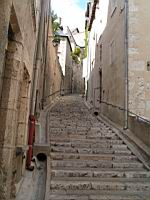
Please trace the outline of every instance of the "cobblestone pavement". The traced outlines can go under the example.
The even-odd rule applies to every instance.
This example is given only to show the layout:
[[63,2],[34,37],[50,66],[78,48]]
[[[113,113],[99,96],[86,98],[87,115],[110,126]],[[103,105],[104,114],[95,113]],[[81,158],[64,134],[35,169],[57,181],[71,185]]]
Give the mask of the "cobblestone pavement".
[[102,121],[98,121],[89,111],[80,97],[74,96],[69,96],[67,97],[63,97],[52,109],[49,116],[49,135],[51,151],[50,156],[50,175],[51,179],[49,200],[125,200],[150,200],[150,173],[139,159],[119,137],[111,127],[107,125]]

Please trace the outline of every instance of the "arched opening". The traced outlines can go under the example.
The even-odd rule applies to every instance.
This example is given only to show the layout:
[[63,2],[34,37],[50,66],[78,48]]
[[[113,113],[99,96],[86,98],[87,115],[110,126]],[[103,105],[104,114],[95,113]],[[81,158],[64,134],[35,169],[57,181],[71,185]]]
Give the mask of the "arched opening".
[[46,154],[42,153],[38,153],[40,154],[37,154],[37,158],[38,160],[43,162],[47,160],[47,158]]
[[98,116],[99,114],[96,110],[94,113],[95,116]]

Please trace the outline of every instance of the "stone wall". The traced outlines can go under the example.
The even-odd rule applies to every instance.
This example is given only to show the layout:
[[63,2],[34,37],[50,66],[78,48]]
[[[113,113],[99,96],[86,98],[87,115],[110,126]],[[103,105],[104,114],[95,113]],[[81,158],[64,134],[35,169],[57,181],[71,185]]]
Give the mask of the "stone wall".
[[101,102],[101,106],[99,105],[100,97],[101,95],[101,101],[106,102],[110,104],[116,105],[124,108],[125,90],[125,62],[124,49],[125,23],[124,18],[125,20],[125,10],[121,9],[122,5],[121,1],[117,1],[117,7],[112,11],[111,5],[109,6],[108,17],[107,25],[98,43],[95,48],[96,48],[96,54],[93,68],[91,65],[92,71],[90,75],[88,86],[89,88],[89,93],[88,98],[95,107],[100,107],[101,112],[113,121],[118,123],[123,126],[124,122],[124,112],[120,111],[120,110],[107,105]]
[[149,147],[150,147],[150,123],[148,123],[143,120],[136,117],[130,116],[129,117],[129,129],[133,132],[136,137],[137,137],[145,144]]
[[81,63],[82,64],[77,64],[73,62],[73,70],[72,85],[72,93],[77,94],[84,94],[85,90],[84,92],[85,89],[84,84],[85,84],[84,82],[84,78],[82,77],[83,73],[83,64]]
[[150,29],[149,25],[150,13],[150,1],[146,0],[140,1],[141,0],[134,1],[136,0],[132,0],[130,1],[129,2],[129,109],[133,112],[146,118],[150,119],[150,69],[147,65],[150,60],[149,54],[150,50],[150,38],[148,32],[149,34]]
[[0,2],[0,14],[1,12],[0,21],[0,42],[1,40],[0,45],[0,94],[1,96],[2,87],[3,77],[2,79],[3,75],[5,58],[5,48],[7,41],[7,36],[9,23],[10,13],[10,6],[11,2],[8,0],[5,1],[3,0],[1,1]]
[[1,96],[0,105],[0,153],[1,159],[0,168],[2,168],[3,174],[3,183],[0,187],[0,199],[7,199],[7,200],[15,198],[15,184],[20,181],[25,169],[25,160],[23,160],[23,150],[27,144],[27,137],[30,96],[31,83],[30,85],[32,75],[35,45],[36,33],[33,26],[32,9],[31,4],[26,0],[22,2],[14,0],[14,1],[8,0],[10,1],[1,1],[0,10],[1,8],[0,33],[0,70],[1,74],[0,79],[0,92]]
[[[0,7],[1,18],[0,23],[0,98],[0,169],[3,173],[3,177],[1,177],[2,183],[0,186],[0,199],[6,200],[15,199],[16,189],[15,185],[19,183],[25,171],[26,159],[26,154],[28,142],[28,118],[30,113],[31,93],[34,78],[33,74],[33,70],[35,66],[36,42],[39,38],[37,38],[39,25],[39,20],[41,13],[41,0],[37,1],[30,1],[26,0],[22,1],[14,0],[0,0]],[[49,22],[49,14],[48,5],[43,12],[45,17],[44,20],[43,28],[41,27],[44,36],[41,38],[42,47],[41,51],[42,57],[38,58],[42,62],[39,71],[37,90],[39,90],[39,98],[37,99],[37,103],[44,101],[44,106],[48,105],[52,100],[50,95],[60,90],[62,79],[62,72],[58,62],[56,51],[52,44],[52,27],[50,22],[49,29],[49,38],[47,41],[47,33],[46,28]],[[48,41],[47,55],[46,52],[46,45]],[[46,4],[45,5],[49,3],[49,1],[43,0]],[[38,111],[42,108],[38,107]],[[56,97],[55,94],[52,98]]]
[[72,85],[73,69],[73,63],[71,54],[72,50],[69,40],[68,40],[66,36],[66,42],[67,40],[66,45],[66,60],[65,71],[64,84],[64,88],[66,95],[68,92],[68,94],[72,92]]
[[[126,60],[125,55],[125,35],[126,31],[125,16],[125,0],[121,1],[117,1],[117,5],[113,9],[109,5],[108,20],[107,25],[96,47],[96,51],[95,64],[90,76],[89,83],[89,100],[96,107],[100,108],[101,113],[111,120],[124,127],[125,119],[124,120],[125,112],[123,109],[125,108],[125,64]],[[145,118],[150,119],[150,115],[149,111],[150,105],[149,106],[150,96],[149,85],[150,79],[149,62],[150,42],[149,31],[150,3],[148,0],[140,1],[130,0],[128,6],[128,54],[128,80],[129,86],[128,91],[129,99],[128,106],[130,111]],[[149,134],[149,126],[141,120],[139,120],[129,115],[129,129],[141,140],[147,145],[150,145]],[[99,71],[102,73],[102,81],[100,80]],[[97,101],[97,97],[99,100],[101,95],[101,105]]]
[[57,48],[53,46],[52,39],[53,41],[52,34],[52,24],[50,23],[49,27],[49,31],[48,48],[48,56],[46,72],[45,81],[45,89],[44,87],[45,93],[44,91],[45,106],[51,103],[51,101],[57,97],[59,94],[60,96],[60,90],[62,89],[63,85],[63,75],[61,67],[58,59],[57,52]]
[[[53,35],[51,19],[52,18],[48,19],[49,15],[48,5],[48,1],[45,1],[44,12],[43,19],[41,25],[43,29],[43,32],[41,36],[42,38],[41,43],[39,48],[41,49],[40,58],[40,65],[38,73],[38,81],[36,90],[37,92],[35,113],[37,118],[39,117],[40,113],[40,111],[44,109],[47,105],[51,103],[53,99],[55,99],[59,94],[60,96],[60,91],[62,83],[63,76],[61,68],[58,60],[57,53],[57,48],[53,46]],[[48,39],[47,37],[48,34]]]

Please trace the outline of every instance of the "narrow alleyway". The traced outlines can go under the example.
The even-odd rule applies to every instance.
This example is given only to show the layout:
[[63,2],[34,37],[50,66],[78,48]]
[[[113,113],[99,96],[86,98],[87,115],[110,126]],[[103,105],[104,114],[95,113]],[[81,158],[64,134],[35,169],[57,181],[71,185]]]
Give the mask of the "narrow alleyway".
[[61,99],[52,109],[49,115],[49,135],[51,148],[50,159],[50,174],[49,174],[51,182],[50,183],[49,199],[54,200],[149,200],[150,194],[150,173],[143,164],[137,157],[119,137],[113,130],[102,121],[98,121],[95,116],[90,113],[83,101],[81,97],[75,96],[66,96]]

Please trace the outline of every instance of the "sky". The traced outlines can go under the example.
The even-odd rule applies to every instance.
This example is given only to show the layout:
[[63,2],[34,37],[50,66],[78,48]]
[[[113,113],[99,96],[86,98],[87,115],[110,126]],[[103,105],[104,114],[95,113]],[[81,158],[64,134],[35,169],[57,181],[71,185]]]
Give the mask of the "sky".
[[84,31],[85,19],[86,3],[87,5],[88,0],[52,0],[52,10],[54,10],[57,15],[62,18],[62,24],[71,28],[69,29],[79,28],[80,31]]
[[83,9],[85,10],[86,9],[87,1],[88,0],[79,0],[79,1],[78,5]]

